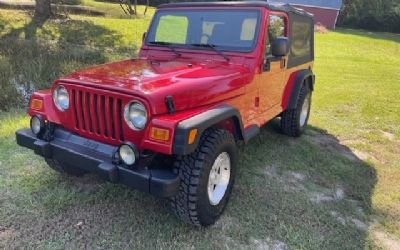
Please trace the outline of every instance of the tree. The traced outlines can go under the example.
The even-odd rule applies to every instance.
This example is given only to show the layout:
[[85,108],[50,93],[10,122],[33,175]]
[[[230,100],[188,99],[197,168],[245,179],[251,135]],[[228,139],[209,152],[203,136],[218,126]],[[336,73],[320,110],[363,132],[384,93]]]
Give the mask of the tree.
[[338,21],[338,25],[381,31],[400,32],[400,0],[343,0],[343,8],[340,14]]
[[34,18],[45,19],[46,19],[50,17],[52,12],[51,11],[51,1],[49,0],[36,0],[35,12],[34,16],[36,17]]
[[[138,15],[137,9],[138,1],[139,0],[119,0],[120,5],[125,14],[130,15]],[[146,0],[144,15],[146,15],[150,2],[150,0]]]

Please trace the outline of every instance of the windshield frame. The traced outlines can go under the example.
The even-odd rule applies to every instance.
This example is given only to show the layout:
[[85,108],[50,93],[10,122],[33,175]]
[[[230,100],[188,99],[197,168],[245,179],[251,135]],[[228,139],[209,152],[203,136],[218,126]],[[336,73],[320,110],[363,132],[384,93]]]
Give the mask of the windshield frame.
[[183,8],[174,8],[158,9],[154,15],[148,29],[148,31],[144,40],[144,44],[149,47],[172,47],[180,49],[197,50],[206,50],[208,51],[213,50],[212,48],[191,46],[190,44],[186,44],[172,43],[169,45],[151,44],[155,41],[149,41],[149,39],[151,32],[156,32],[157,25],[161,15],[166,12],[180,12],[184,13],[188,11],[206,12],[219,11],[235,12],[246,11],[254,11],[257,15],[257,22],[255,28],[254,38],[251,47],[232,49],[226,46],[221,46],[217,45],[218,51],[229,52],[233,52],[246,53],[253,52],[256,48],[260,33],[260,27],[262,20],[262,14],[260,8],[242,8],[238,9],[228,8],[211,8],[204,7],[202,8],[189,8],[191,9]]

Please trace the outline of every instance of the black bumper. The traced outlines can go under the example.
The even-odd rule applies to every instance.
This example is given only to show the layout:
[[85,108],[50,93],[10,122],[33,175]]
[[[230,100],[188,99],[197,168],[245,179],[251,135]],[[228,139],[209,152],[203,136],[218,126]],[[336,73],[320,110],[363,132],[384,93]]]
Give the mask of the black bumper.
[[68,164],[97,174],[108,181],[115,183],[121,183],[144,192],[160,197],[171,197],[176,193],[179,187],[179,177],[166,168],[155,168],[147,169],[143,167],[130,169],[123,166],[113,163],[113,155],[117,148],[109,145],[86,139],[61,129],[56,129],[54,133],[54,139],[48,142],[37,138],[29,129],[24,129],[16,132],[16,140],[19,145],[31,149],[37,154],[47,158],[52,158]]

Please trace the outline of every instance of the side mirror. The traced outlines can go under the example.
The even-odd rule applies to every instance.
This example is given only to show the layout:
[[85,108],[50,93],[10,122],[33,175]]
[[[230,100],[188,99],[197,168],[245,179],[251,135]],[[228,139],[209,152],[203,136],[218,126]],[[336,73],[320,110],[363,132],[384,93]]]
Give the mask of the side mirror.
[[284,37],[278,37],[273,41],[272,42],[271,47],[271,51],[273,56],[280,57],[288,55],[289,51],[289,42],[288,38]]
[[148,33],[144,32],[142,36],[142,41],[143,43],[146,37],[146,34]]

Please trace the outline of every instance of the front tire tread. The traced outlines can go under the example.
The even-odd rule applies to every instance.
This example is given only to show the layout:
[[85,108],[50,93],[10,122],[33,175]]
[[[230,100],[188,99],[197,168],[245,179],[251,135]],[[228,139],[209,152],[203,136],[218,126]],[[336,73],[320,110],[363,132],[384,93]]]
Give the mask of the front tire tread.
[[[209,129],[204,132],[199,143],[199,147],[191,154],[183,156],[178,156],[175,162],[174,169],[175,173],[179,174],[181,181],[180,189],[179,189],[178,194],[170,199],[170,206],[174,214],[185,222],[197,226],[206,226],[214,223],[217,218],[208,219],[201,218],[198,209],[203,204],[199,204],[200,200],[201,200],[198,193],[198,187],[203,178],[208,178],[203,171],[206,165],[211,163],[211,156],[215,154],[214,150],[217,146],[227,142],[234,144],[235,142],[233,135],[226,131],[221,129]],[[228,188],[225,195],[230,195],[230,191]]]

